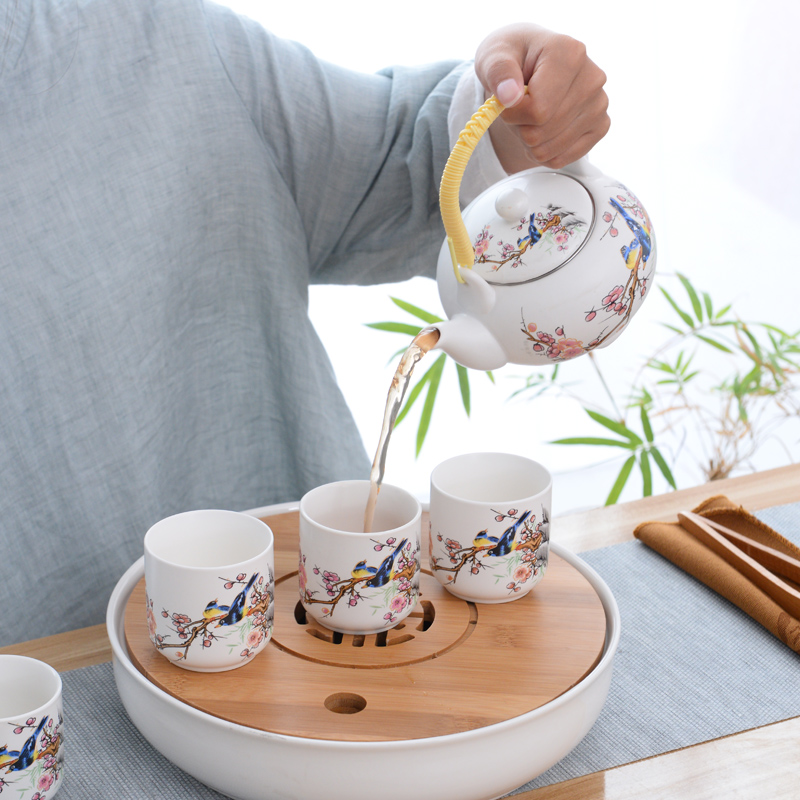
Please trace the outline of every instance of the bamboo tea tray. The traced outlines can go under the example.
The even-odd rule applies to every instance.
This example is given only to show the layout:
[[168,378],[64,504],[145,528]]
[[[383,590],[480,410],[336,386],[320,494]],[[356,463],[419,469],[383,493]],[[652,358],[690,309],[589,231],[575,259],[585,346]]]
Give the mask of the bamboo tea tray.
[[250,729],[286,736],[341,742],[397,742],[458,734],[502,723],[546,705],[586,679],[604,655],[608,616],[595,587],[579,569],[551,550],[546,576],[527,596],[513,602],[495,605],[472,604],[450,595],[423,566],[420,602],[412,615],[384,634],[361,636],[335,634],[307,619],[299,602],[297,567],[297,512],[261,516],[275,533],[275,615],[272,641],[250,664],[226,673],[195,673],[173,666],[153,648],[147,633],[143,578],[133,587],[124,610],[124,636],[131,662],[149,682],[172,697],[202,713]]

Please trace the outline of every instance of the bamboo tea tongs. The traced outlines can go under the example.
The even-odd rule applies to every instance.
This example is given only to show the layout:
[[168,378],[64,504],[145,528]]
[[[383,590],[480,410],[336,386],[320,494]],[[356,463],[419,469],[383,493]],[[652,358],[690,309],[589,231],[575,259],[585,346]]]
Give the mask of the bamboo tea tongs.
[[800,619],[800,592],[781,579],[779,575],[800,584],[800,561],[750,539],[720,524],[688,511],[678,513],[678,519],[684,528],[758,587],[795,618]]

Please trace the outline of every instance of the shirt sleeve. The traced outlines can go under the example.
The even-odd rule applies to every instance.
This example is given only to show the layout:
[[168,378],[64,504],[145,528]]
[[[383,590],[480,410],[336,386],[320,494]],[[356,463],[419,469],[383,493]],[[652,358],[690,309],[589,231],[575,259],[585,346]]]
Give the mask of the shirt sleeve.
[[316,59],[304,46],[273,36],[256,23],[217,5],[206,5],[206,19],[221,62],[263,142],[266,156],[274,160],[298,212],[305,232],[312,282],[370,283],[402,280],[417,274],[433,275],[443,234],[438,205],[438,184],[449,153],[448,116],[454,90],[468,64],[452,62],[413,68],[391,68],[376,74],[361,74]]

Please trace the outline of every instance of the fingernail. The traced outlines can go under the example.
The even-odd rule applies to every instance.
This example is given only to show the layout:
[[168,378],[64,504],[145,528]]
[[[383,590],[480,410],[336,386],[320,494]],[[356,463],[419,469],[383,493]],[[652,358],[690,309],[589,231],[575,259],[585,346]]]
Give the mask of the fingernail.
[[498,84],[495,94],[500,103],[507,107],[512,106],[517,103],[524,93],[523,87],[514,79],[507,79]]

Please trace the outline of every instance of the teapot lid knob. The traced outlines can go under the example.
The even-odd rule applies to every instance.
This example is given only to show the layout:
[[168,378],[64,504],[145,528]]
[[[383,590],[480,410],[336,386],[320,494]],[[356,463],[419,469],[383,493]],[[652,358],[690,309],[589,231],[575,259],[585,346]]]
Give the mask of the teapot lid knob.
[[506,189],[500,193],[495,202],[495,210],[500,217],[509,222],[515,222],[521,219],[527,215],[529,210],[529,199],[526,193],[518,187]]

